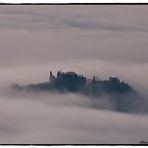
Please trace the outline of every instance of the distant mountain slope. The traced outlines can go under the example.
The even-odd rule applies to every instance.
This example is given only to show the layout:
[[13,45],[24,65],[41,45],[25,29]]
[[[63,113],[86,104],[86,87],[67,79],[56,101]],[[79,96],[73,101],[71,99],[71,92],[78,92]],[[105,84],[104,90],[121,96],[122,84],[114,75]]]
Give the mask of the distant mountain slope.
[[37,92],[46,91],[54,92],[67,93],[78,93],[94,99],[99,99],[103,97],[107,97],[109,101],[113,102],[115,105],[116,110],[126,112],[132,112],[147,111],[147,107],[144,106],[147,104],[143,98],[144,97],[141,97],[139,93],[134,90],[132,86],[129,85],[129,84],[122,81],[117,77],[110,77],[109,80],[97,80],[95,76],[91,79],[88,79],[82,75],[78,75],[77,73],[73,72],[64,72],[58,71],[56,76],[54,76],[50,71],[49,81],[47,82],[35,84],[31,84],[26,86],[23,86],[13,85],[13,89],[15,89],[21,91],[33,91]]

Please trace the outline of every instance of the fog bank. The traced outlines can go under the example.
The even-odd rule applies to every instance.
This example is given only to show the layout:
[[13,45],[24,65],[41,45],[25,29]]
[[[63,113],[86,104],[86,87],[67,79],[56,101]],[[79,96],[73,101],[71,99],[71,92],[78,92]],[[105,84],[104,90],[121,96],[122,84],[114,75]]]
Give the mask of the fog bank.
[[132,143],[136,144],[143,140],[147,140],[148,134],[148,119],[147,115],[141,114],[128,114],[110,111],[114,109],[114,104],[106,98],[101,98],[97,101],[75,94],[51,94],[47,93],[33,94],[21,94],[8,91],[11,84],[16,83],[20,85],[24,85],[28,84],[48,81],[49,75],[49,71],[53,71],[54,75],[58,70],[69,71],[73,71],[91,78],[96,75],[98,79],[108,79],[109,76],[117,76],[123,81],[127,82],[139,92],[148,100],[148,81],[147,77],[148,69],[148,22],[147,15],[148,7],[145,5],[122,5],[98,5],[90,6],[80,5],[42,6],[38,5],[34,6],[17,5],[15,6],[1,5],[0,9],[0,44],[0,115],[1,119],[0,124],[0,143],[13,143],[20,144],[24,143],[55,144],[75,144],[87,144],[91,143],[96,144],[100,143],[104,144],[119,143]]
[[[84,107],[80,104],[84,103],[81,99],[77,100],[78,97],[65,95],[61,97],[61,95],[52,96],[49,95],[47,104],[46,100],[42,95],[42,101],[37,99],[27,98],[26,97],[15,99],[17,98],[8,98],[0,97],[0,114],[1,118],[0,127],[0,143],[23,144],[21,143],[56,144],[88,144],[92,143],[93,144],[101,143],[103,144],[120,143],[138,144],[141,140],[145,140],[148,135],[148,125],[148,120],[147,116],[141,115],[133,115],[102,110],[97,110],[92,108]],[[67,100],[70,103],[66,103]],[[65,101],[63,100],[65,96]],[[60,98],[62,101],[60,102]]]

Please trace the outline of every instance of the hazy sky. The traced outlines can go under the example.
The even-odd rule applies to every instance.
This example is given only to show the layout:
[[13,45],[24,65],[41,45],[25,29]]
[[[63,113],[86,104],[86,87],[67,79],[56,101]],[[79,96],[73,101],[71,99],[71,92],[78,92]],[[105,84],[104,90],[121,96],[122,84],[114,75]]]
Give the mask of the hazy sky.
[[147,6],[116,6],[118,5],[110,6],[53,6],[33,6],[0,6],[0,19],[2,20],[0,23],[0,43],[1,47],[0,64],[2,66],[41,64],[47,63],[51,61],[80,60],[86,59],[89,60],[103,60],[111,62],[132,63],[148,63],[148,58],[147,43],[148,38],[147,31],[148,33]]
[[[7,86],[12,83],[27,84],[33,82],[47,81],[51,69],[54,73],[58,70],[69,71],[73,70],[89,77],[96,75],[102,79],[107,78],[111,75],[117,75],[123,80],[129,82],[132,86],[143,94],[147,96],[148,84],[147,73],[148,75],[148,21],[147,17],[148,5],[133,5],[129,6],[125,5],[106,5],[82,6],[74,5],[62,6],[55,5],[37,6],[7,6],[1,5],[0,10],[0,91],[5,85]],[[92,104],[96,102],[89,102],[87,98],[71,94],[67,95],[51,95],[43,94],[40,96],[25,96],[21,98],[10,97],[11,94],[0,95],[0,114],[1,118],[0,127],[0,143],[139,143],[140,140],[147,140],[148,134],[148,117],[144,115],[136,115],[124,114],[102,110],[96,110]]]

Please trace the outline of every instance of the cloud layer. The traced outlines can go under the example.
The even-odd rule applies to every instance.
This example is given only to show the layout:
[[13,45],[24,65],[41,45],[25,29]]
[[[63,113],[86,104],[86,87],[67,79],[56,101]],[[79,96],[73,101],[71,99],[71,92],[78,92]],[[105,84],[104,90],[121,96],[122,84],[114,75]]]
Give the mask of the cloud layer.
[[91,78],[95,74],[101,79],[106,79],[111,75],[115,75],[120,76],[121,80],[129,82],[133,87],[143,95],[148,96],[147,92],[148,88],[148,82],[147,78],[148,68],[148,26],[147,13],[148,7],[143,5],[121,6],[116,5],[84,6],[31,6],[4,6],[0,5],[0,12],[0,45],[0,114],[1,118],[0,127],[0,143],[54,143],[78,143],[76,144],[85,143],[138,143],[142,140],[147,140],[148,134],[148,117],[144,115],[138,115],[118,113],[105,110],[105,108],[110,109],[114,107],[108,102],[99,102],[99,107],[105,106],[104,110],[100,109],[96,109],[95,102],[81,96],[72,94],[64,95],[54,94],[26,95],[28,94],[14,96],[6,89],[10,84],[15,83],[23,84],[34,83],[48,80],[49,72],[51,69],[54,73],[58,70],[69,71],[74,71],[85,75]]
[[0,40],[2,55],[1,53],[0,60],[1,66],[11,66],[31,64],[43,64],[54,60],[61,61],[75,59],[99,59],[109,61],[124,63],[147,63],[148,56],[147,49],[147,38],[148,24],[146,12],[147,10],[147,6],[104,6],[99,6],[0,6],[0,18],[3,20],[0,24],[0,29],[1,35]]
[[0,143],[11,143],[15,144],[22,143],[55,144],[88,144],[92,143],[95,144],[100,143],[104,144],[119,143],[135,143],[139,144],[140,140],[146,140],[148,131],[147,130],[148,120],[147,116],[139,115],[141,116],[113,112],[102,110],[98,110],[91,108],[86,107],[86,100],[78,96],[70,94],[72,95],[48,95],[48,100],[44,94],[41,101],[41,97],[25,97],[16,99],[16,98],[0,98],[0,115],[2,119],[0,125]]

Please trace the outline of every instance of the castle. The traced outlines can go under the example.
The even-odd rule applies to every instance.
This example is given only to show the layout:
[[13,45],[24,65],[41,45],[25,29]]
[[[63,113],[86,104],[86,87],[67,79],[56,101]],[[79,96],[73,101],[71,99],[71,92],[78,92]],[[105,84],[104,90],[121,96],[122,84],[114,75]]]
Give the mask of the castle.
[[98,93],[105,92],[109,93],[114,92],[121,93],[125,93],[131,90],[131,87],[127,84],[129,83],[121,82],[118,77],[109,77],[109,80],[96,80],[96,78],[94,75],[93,77],[90,81],[90,79],[88,79],[82,75],[78,75],[77,73],[73,72],[64,72],[58,71],[56,76],[53,75],[50,71],[49,84],[53,85],[54,88],[58,90],[65,90],[69,91],[74,92],[78,91],[83,90],[91,89],[87,91],[93,90],[91,91],[94,93]]

